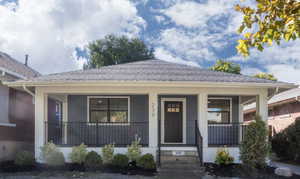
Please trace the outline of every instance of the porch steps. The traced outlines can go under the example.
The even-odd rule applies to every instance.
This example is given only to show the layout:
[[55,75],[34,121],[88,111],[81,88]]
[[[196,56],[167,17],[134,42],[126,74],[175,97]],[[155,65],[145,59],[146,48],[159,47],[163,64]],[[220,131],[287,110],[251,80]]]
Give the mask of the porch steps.
[[172,175],[176,179],[182,177],[180,176],[185,176],[181,178],[187,179],[186,178],[186,177],[193,178],[198,178],[204,175],[204,167],[200,166],[200,162],[196,151],[182,151],[169,150],[165,151],[161,151],[161,165],[159,169],[159,176],[163,177]]

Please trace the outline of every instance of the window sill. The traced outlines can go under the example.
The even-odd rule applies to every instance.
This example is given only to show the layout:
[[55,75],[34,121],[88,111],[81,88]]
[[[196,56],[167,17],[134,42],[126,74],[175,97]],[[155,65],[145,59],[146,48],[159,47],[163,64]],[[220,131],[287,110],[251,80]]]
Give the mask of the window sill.
[[0,123],[0,126],[9,127],[16,127],[16,124],[10,123]]

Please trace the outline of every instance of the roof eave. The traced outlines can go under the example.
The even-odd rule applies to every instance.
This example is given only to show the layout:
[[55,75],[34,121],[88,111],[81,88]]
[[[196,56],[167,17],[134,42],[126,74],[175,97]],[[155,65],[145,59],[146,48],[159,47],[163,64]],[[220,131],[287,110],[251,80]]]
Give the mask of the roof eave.
[[185,86],[183,87],[207,87],[211,86],[213,87],[217,86],[222,85],[222,87],[242,87],[253,88],[257,87],[266,88],[282,88],[289,89],[298,87],[297,85],[288,83],[249,83],[227,82],[205,82],[183,81],[112,81],[106,80],[108,81],[57,81],[39,82],[25,81],[5,82],[4,84],[11,87],[26,86],[35,87],[44,86],[101,86],[167,86],[169,87],[176,86],[184,84]]

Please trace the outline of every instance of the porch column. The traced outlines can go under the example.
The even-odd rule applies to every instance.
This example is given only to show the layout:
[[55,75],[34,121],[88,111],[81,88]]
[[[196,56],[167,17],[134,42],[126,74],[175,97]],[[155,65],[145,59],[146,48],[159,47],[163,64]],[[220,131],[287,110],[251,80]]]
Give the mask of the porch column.
[[239,96],[239,124],[240,122],[239,129],[239,142],[243,141],[242,140],[243,131],[243,127],[242,123],[244,122],[244,111],[243,113],[244,105],[242,103],[242,96]]
[[268,104],[267,89],[261,91],[257,97],[256,104],[256,114],[261,116],[262,120],[265,120],[263,121],[267,122],[268,116]]
[[203,140],[203,148],[207,148],[208,146],[208,129],[207,114],[207,110],[208,94],[204,93],[200,93],[202,94],[198,94],[198,126],[202,136]]
[[65,95],[63,101],[63,107],[62,111],[63,113],[62,115],[63,125],[62,127],[64,132],[63,134],[63,138],[64,144],[67,144],[67,123],[65,122],[68,122],[68,95]]
[[158,145],[158,109],[158,97],[157,93],[155,93],[151,92],[150,94],[149,92],[149,147],[156,148]]
[[37,161],[41,162],[40,155],[40,146],[41,148],[44,144],[46,140],[47,136],[45,129],[45,121],[47,121],[47,114],[48,102],[48,98],[47,94],[43,93],[39,88],[36,88],[35,93],[35,157]]

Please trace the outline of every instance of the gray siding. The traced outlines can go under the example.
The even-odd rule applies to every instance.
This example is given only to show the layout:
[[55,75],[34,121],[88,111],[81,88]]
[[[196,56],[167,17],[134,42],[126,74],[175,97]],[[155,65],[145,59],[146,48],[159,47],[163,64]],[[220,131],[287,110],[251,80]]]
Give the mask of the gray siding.
[[0,107],[1,105],[0,112],[0,123],[8,123],[9,121],[8,115],[9,113],[9,88],[0,84]]
[[[87,144],[94,145],[98,144],[102,145],[110,143],[114,143],[118,145],[126,145],[130,143],[135,139],[135,135],[141,136],[141,143],[147,146],[148,142],[149,121],[148,116],[149,116],[148,111],[149,110],[148,103],[148,95],[123,95],[130,97],[130,125],[97,125],[99,126],[91,125],[87,125],[84,123],[74,123],[69,125],[68,132],[68,143],[79,143],[83,142]],[[87,95],[68,95],[68,122],[87,122]]]
[[197,106],[197,95],[163,95],[159,96],[159,116],[158,116],[160,120],[161,116],[161,108],[160,104],[161,98],[186,98],[186,109],[187,121],[186,140],[186,144],[189,145],[194,145],[195,143],[195,120],[197,120],[197,115],[198,115],[197,111],[198,107]]

